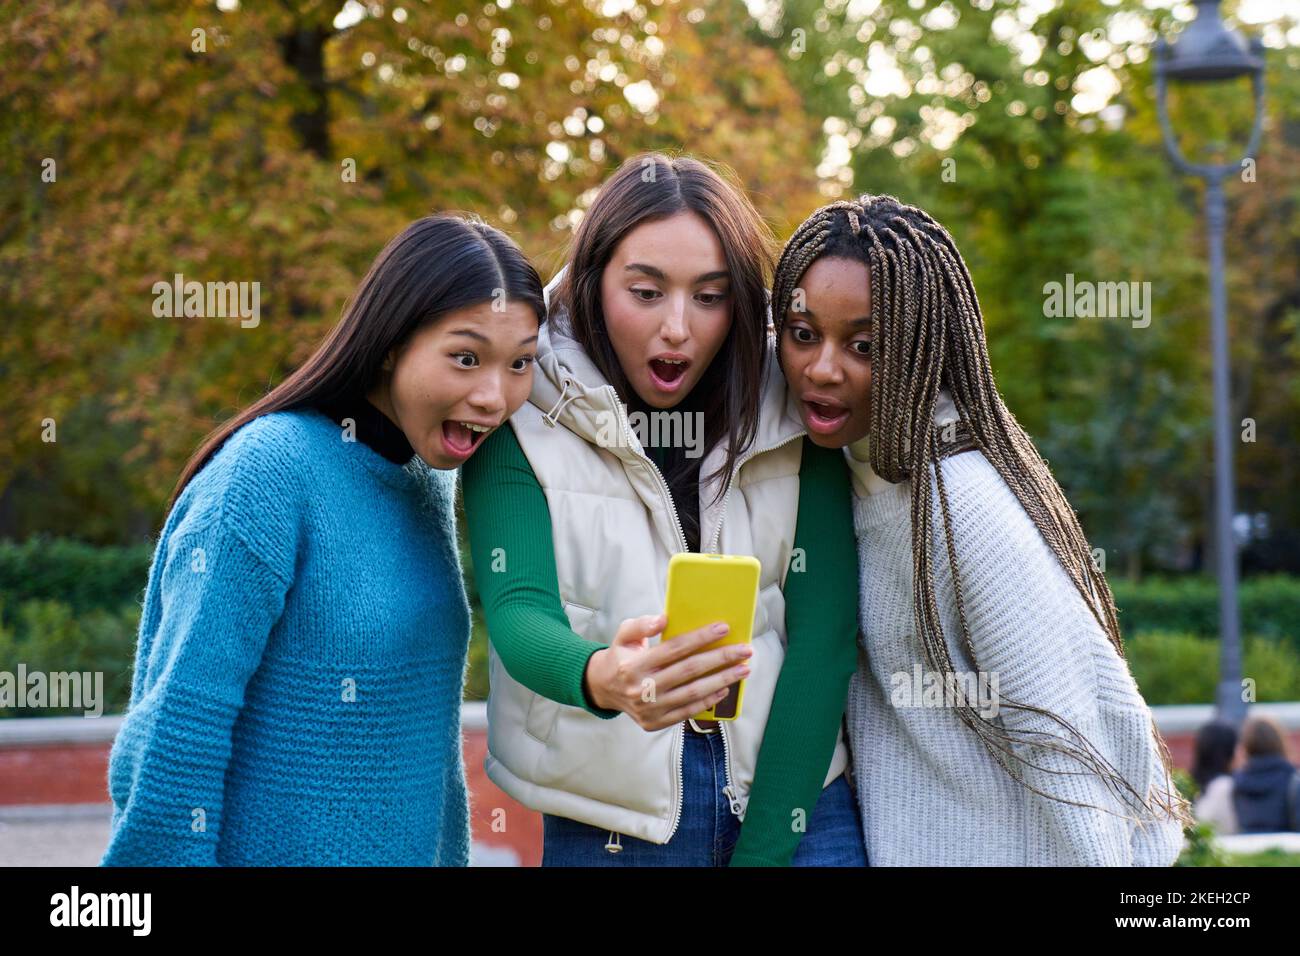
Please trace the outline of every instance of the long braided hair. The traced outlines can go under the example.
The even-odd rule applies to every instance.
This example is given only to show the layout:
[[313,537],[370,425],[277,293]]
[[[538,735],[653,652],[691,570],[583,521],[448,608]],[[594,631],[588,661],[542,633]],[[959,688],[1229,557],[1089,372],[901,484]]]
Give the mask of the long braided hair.
[[[869,268],[871,321],[870,467],[891,484],[934,473],[963,644],[978,669],[965,614],[940,459],[965,448],[978,448],[1014,493],[1121,658],[1125,656],[1113,596],[1098,567],[1075,514],[1034,444],[1003,402],[994,382],[985,340],[982,315],[971,276],[949,233],[927,213],[890,196],[864,196],[823,206],[796,230],[779,259],[770,303],[778,340],[798,282],[815,259],[826,256],[860,261]],[[959,694],[957,713],[1011,777],[1043,797],[1080,805],[1036,788],[1023,777],[1021,764],[1041,768],[1011,746],[1014,741],[1045,746],[1075,760],[1084,769],[1057,773],[1097,773],[1111,793],[1141,814],[1162,810],[1186,825],[1191,823],[1187,802],[1172,784],[1172,764],[1167,746],[1153,723],[1152,731],[1165,772],[1165,787],[1150,794],[1139,793],[1074,726],[1049,710],[1000,696],[1000,705],[1040,715],[1066,732],[1011,731],[983,714]],[[931,491],[927,481],[912,481],[911,500],[915,627],[930,668],[946,675],[954,671],[936,602],[931,551]],[[934,425],[933,417],[940,389],[948,390],[961,420],[952,434]]]

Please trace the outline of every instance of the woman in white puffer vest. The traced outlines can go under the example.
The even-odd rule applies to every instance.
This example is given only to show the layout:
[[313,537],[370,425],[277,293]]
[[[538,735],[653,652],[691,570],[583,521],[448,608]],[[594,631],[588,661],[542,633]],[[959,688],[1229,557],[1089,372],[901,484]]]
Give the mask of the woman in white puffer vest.
[[975,287],[950,235],[926,213],[886,195],[823,206],[796,230],[779,260],[772,299],[782,365],[815,442],[846,449],[853,468],[861,587],[862,659],[851,686],[848,719],[860,808],[871,865],[1171,865],[1191,816],[1171,780],[1170,757],[1124,661],[1114,602],[1075,515],[1045,463],[1004,404],[993,381]]
[[[766,285],[771,266],[769,235],[744,193],[695,160],[651,155],[629,159],[602,188],[577,230],[568,264],[551,288],[549,322],[539,335],[533,391],[527,404],[489,438],[464,470],[465,506],[474,570],[491,641],[487,773],[506,794],[544,815],[544,865],[865,865],[862,833],[849,782],[847,743],[840,731],[809,747],[803,727],[824,715],[839,725],[855,663],[856,609],[850,478],[841,453],[811,444],[776,363],[769,331]],[[701,651],[719,636],[704,629],[660,643],[668,560],[680,551],[756,556],[762,567],[751,646]],[[743,677],[747,682],[742,708],[734,721],[692,721]]]

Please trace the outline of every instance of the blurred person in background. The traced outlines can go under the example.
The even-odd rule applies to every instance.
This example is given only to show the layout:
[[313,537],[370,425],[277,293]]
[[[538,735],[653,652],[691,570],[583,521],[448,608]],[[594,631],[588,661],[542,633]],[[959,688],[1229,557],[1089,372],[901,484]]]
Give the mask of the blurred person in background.
[[1255,717],[1247,720],[1242,732],[1241,745],[1244,761],[1233,777],[1232,800],[1240,833],[1258,833],[1300,831],[1300,773],[1288,758],[1283,730],[1276,721],[1268,717]]
[[1199,821],[1212,824],[1219,834],[1234,834],[1238,832],[1237,818],[1233,804],[1233,787],[1232,764],[1238,740],[1237,730],[1231,724],[1215,721],[1201,727],[1196,738],[1195,758],[1191,773],[1201,792],[1193,804],[1193,814]]

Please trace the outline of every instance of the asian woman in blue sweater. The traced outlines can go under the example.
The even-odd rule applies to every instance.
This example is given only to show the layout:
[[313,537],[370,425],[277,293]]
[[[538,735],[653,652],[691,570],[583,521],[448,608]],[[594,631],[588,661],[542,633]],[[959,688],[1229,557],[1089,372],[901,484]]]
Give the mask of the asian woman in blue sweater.
[[455,469],[527,399],[544,304],[540,277],[509,237],[480,221],[443,215],[419,219],[391,241],[377,257],[327,341],[287,380],[208,436],[181,474],[150,568],[140,627],[130,705],[111,753],[107,780],[115,811],[103,865],[467,865],[469,852],[469,812],[459,720],[470,620],[455,537]]

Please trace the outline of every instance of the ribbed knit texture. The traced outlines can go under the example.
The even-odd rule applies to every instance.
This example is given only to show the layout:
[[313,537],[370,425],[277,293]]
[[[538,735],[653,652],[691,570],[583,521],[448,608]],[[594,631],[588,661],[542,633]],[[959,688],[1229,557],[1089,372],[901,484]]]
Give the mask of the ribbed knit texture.
[[108,777],[114,808],[105,865],[467,865],[469,848],[469,812],[461,748],[460,713],[469,630],[468,608],[456,545],[453,505],[455,473],[430,470],[417,458],[402,467],[360,442],[344,442],[339,427],[317,410],[262,415],[236,432],[190,483],[169,515],[154,554],[144,601],[130,705],[111,754]]
[[[1101,810],[1070,806],[1035,795],[1008,777],[952,707],[901,707],[891,701],[897,674],[911,684],[914,664],[927,665],[914,626],[910,483],[902,482],[855,501],[855,526],[858,536],[864,659],[850,686],[848,713],[857,787],[871,865],[1170,865],[1178,855],[1183,828],[1169,819],[1138,826]],[[1076,727],[1141,794],[1166,782],[1151,732],[1152,717],[1128,671],[1015,496],[980,451],[970,451],[942,461],[963,598],[974,651],[983,670],[997,674],[1000,694],[1051,710]],[[1076,802],[1127,812],[1095,774],[1080,774],[1078,763],[1043,749],[1017,744],[1017,750],[1044,767],[1077,772],[1071,776],[1028,769],[1025,777],[1040,789]],[[963,648],[936,487],[931,474],[932,550],[937,601],[951,658],[956,670],[975,671]],[[997,717],[1007,728],[1063,733],[1049,719],[1003,707]]]

